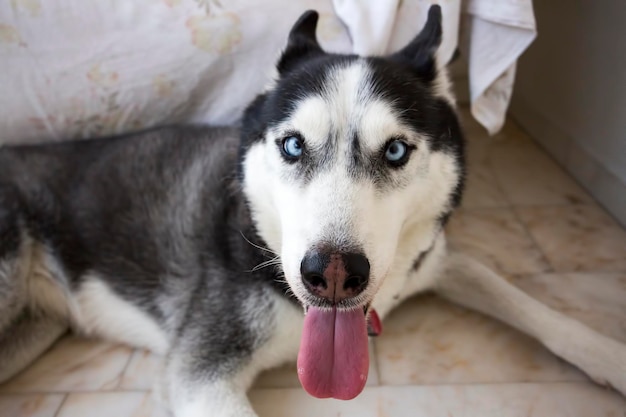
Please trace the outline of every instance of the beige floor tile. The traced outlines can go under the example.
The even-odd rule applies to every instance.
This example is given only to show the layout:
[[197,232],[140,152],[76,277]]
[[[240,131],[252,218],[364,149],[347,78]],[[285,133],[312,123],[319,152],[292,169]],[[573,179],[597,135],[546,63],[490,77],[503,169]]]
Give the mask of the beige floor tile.
[[450,246],[477,258],[496,271],[505,274],[519,274],[545,272],[550,270],[549,265],[511,209],[504,208],[484,209],[459,210],[453,215],[447,228]]
[[379,391],[374,387],[366,387],[364,391],[355,399],[348,401],[343,401],[331,399],[316,399],[307,394],[304,390],[295,388],[287,389],[262,389],[252,390],[249,395],[253,407],[260,417],[379,417],[378,402]]
[[477,167],[488,165],[490,148],[493,142],[493,138],[469,138],[465,149],[466,157],[466,169],[470,172]]
[[485,130],[472,119],[467,129],[466,142],[467,169],[466,190],[464,197],[463,207],[503,207],[511,205],[507,197],[502,191],[490,162],[493,150],[507,149],[526,148],[534,146],[533,141],[512,122],[507,120],[502,132],[490,137]]
[[65,394],[21,394],[17,395],[0,395],[0,417],[54,417],[65,397]]
[[470,167],[480,166],[489,164],[491,154],[494,149],[506,149],[523,148],[535,145],[534,141],[512,121],[507,120],[503,130],[495,135],[491,136],[480,126],[474,121],[466,125],[466,156]]
[[[297,370],[295,362],[281,367],[263,372],[257,379],[254,385],[254,388],[262,389],[269,388],[297,388],[301,387],[297,374]],[[378,385],[379,381],[375,349],[373,341],[370,341],[369,351],[370,353],[370,367],[366,386],[373,386]]]
[[579,273],[555,274],[543,274],[532,276],[516,277],[511,281],[517,286],[540,301],[561,312],[586,324],[596,330],[608,336],[626,343],[626,273]]
[[470,165],[468,168],[468,174],[466,180],[466,187],[461,206],[465,208],[506,207],[510,205],[506,197],[499,188],[495,177],[490,167],[486,165]]
[[451,304],[435,296],[424,295],[407,301],[386,319],[383,333],[376,341],[380,385],[390,385],[468,383],[485,383],[555,381],[579,381],[587,379],[582,373],[552,354],[535,340],[491,318]]
[[477,143],[481,144],[486,143],[493,143],[513,140],[517,142],[521,140],[531,140],[518,126],[514,121],[510,119],[506,120],[502,130],[495,135],[489,135],[488,131],[472,116],[469,108],[460,108],[459,110],[462,127],[465,134],[466,143],[472,144]]
[[[102,392],[100,393],[77,393],[69,394],[56,417],[163,417],[167,417],[167,412],[154,403],[151,393],[145,392]],[[206,414],[209,415],[209,409]]]
[[614,392],[586,383],[548,383],[540,384],[455,385],[433,386],[367,387],[360,396],[350,401],[322,400],[315,399],[298,389],[253,390],[250,394],[252,404],[261,417],[317,417],[321,416],[356,417],[448,417],[452,416],[475,417],[613,417],[622,417],[626,404],[626,399]]
[[583,205],[565,207],[524,207],[515,209],[556,272],[591,271],[626,271],[626,231],[619,226],[616,221],[597,206]]
[[494,146],[516,146],[527,145],[535,142],[521,126],[517,122],[510,118],[508,118],[500,132],[499,132],[493,136],[494,142],[493,140]]
[[300,387],[300,383],[298,379],[296,364],[294,363],[290,363],[274,369],[271,369],[260,374],[253,386],[254,389],[290,388],[295,388]]
[[465,386],[417,387],[383,387],[379,389],[378,417],[448,417],[452,416],[477,417],[623,417],[626,406],[626,399],[614,392],[590,384],[571,383],[567,384],[509,384]]
[[15,392],[56,392],[101,390],[114,389],[119,383],[122,374],[132,352],[130,348],[94,340],[89,340],[72,337],[66,337],[53,346],[52,349],[15,378],[0,387],[0,393]]
[[490,149],[493,146],[496,139],[485,134],[476,134],[470,133],[466,135],[466,145],[465,149],[466,155],[466,161],[469,169],[471,170],[477,167],[488,165]]
[[154,388],[154,384],[158,382],[164,361],[163,357],[152,353],[146,350],[136,350],[132,355],[130,361],[121,378],[118,388],[126,390],[150,390]]
[[496,142],[488,151],[488,162],[493,170],[502,190],[513,205],[553,205],[568,204],[591,203],[592,199],[566,172],[537,145],[531,141],[506,141]]

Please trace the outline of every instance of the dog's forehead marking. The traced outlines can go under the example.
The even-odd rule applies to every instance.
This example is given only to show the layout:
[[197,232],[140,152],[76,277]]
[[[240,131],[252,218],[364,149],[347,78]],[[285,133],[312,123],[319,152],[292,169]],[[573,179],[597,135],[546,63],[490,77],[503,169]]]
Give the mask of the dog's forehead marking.
[[290,118],[286,120],[283,129],[293,129],[303,134],[309,146],[318,148],[334,138],[340,138],[339,143],[347,145],[352,138],[357,135],[361,145],[372,150],[376,149],[390,137],[404,133],[407,129],[402,126],[391,105],[374,93],[372,78],[372,72],[365,60],[359,59],[347,65],[332,67],[326,74],[326,86],[321,93],[309,96],[300,100]]
[[304,135],[308,146],[319,147],[327,140],[331,129],[331,115],[327,107],[327,102],[320,96],[311,96],[299,102],[294,114],[286,121],[284,128],[288,130],[293,129]]
[[359,121],[359,128],[358,133],[363,144],[368,147],[374,149],[376,148],[393,136],[408,135],[408,129],[400,123],[400,121],[391,106],[383,100],[379,99],[373,99],[365,106],[363,114]]

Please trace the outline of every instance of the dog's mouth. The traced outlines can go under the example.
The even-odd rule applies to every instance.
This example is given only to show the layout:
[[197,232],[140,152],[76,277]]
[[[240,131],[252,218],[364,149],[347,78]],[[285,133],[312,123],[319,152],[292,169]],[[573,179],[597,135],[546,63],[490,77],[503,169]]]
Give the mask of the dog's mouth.
[[342,309],[335,306],[326,308],[311,306],[306,307],[304,327],[298,357],[298,375],[303,388],[310,394],[319,398],[334,398],[346,400],[355,398],[363,389],[367,380],[369,368],[368,335],[379,335],[382,329],[380,320],[376,312],[368,306],[349,309]]
[[[379,336],[382,332],[382,322],[379,317],[375,309],[371,307],[371,303],[367,303],[366,305],[362,307],[363,313],[366,317],[367,326],[367,330],[368,336],[373,337]],[[307,304],[304,308],[306,314],[311,306]],[[332,309],[332,305],[324,308],[327,309]],[[354,307],[357,309],[359,307]]]

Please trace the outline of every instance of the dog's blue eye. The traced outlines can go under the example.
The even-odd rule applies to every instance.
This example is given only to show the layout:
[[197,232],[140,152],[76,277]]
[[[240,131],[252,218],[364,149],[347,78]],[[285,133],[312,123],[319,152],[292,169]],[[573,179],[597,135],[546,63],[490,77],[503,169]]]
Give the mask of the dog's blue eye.
[[395,140],[390,142],[387,147],[385,153],[385,158],[392,163],[396,163],[402,161],[408,153],[408,148],[407,144],[399,140]]
[[283,144],[283,150],[286,155],[293,158],[297,158],[301,156],[303,152],[303,143],[301,139],[295,136],[291,136],[284,139]]

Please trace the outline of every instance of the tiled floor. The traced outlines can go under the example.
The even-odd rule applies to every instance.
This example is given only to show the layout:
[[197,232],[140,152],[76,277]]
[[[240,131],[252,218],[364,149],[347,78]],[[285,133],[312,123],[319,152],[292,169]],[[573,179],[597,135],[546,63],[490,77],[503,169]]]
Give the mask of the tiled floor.
[[[494,320],[429,295],[410,299],[386,320],[383,335],[372,343],[372,368],[368,385],[362,395],[350,402],[312,399],[299,388],[294,365],[261,375],[250,395],[260,417],[315,417],[322,416],[365,417],[474,416],[487,417],[538,416],[599,416],[626,417],[626,399],[613,391],[593,385],[581,372],[551,354],[534,340]],[[470,171],[467,197],[461,210],[453,218],[449,226],[451,244],[479,258],[531,295],[604,333],[626,343],[626,232],[535,144],[511,122],[496,139],[489,138],[474,123],[468,122]],[[0,388],[0,417],[136,417],[164,415],[153,402],[150,391],[160,364],[159,358],[131,348],[67,337],[20,376]]]

